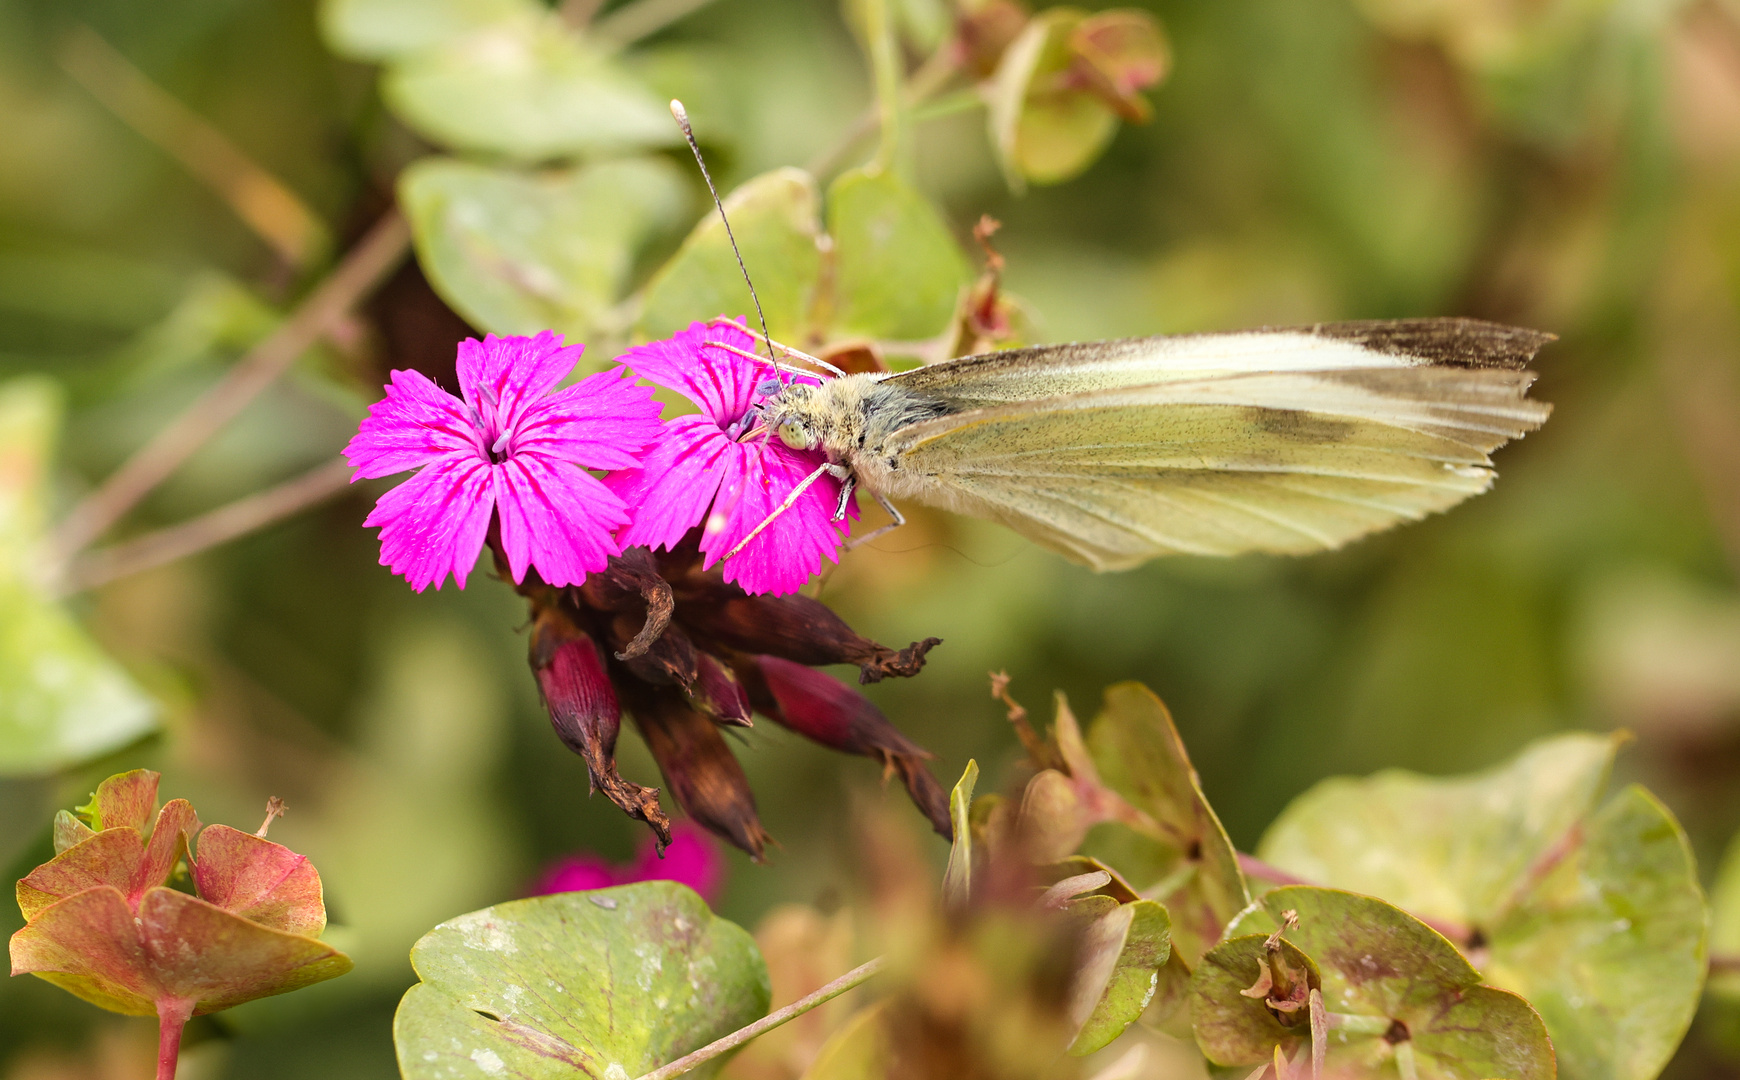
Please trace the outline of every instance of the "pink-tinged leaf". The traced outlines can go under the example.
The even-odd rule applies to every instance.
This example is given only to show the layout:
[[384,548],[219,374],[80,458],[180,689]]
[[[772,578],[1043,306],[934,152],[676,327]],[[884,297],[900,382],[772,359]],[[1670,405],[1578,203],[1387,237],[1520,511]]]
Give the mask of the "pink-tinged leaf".
[[34,869],[16,884],[18,906],[27,920],[35,919],[40,912],[61,900],[97,887],[111,887],[124,898],[131,890],[135,875],[144,860],[144,843],[139,832],[131,828],[117,828],[100,832]]
[[531,337],[487,335],[481,343],[472,338],[459,343],[456,371],[465,400],[482,420],[484,428],[500,432],[515,426],[525,407],[551,390],[571,371],[582,355],[584,345],[562,346],[562,337],[553,331],[545,331]]
[[641,377],[684,395],[700,407],[704,415],[722,427],[740,420],[755,400],[756,387],[777,372],[766,360],[751,360],[718,344],[753,353],[757,340],[738,322],[721,317],[709,322],[696,322],[669,338],[650,342],[632,349],[618,360]]
[[353,966],[348,957],[315,938],[272,929],[231,913],[195,897],[165,888],[150,891],[140,906],[140,931],[156,985],[161,996],[196,999],[195,1015],[210,1013],[262,997],[291,991],[347,972]]
[[499,513],[502,542],[515,582],[523,580],[528,565],[535,565],[546,583],[556,586],[581,584],[589,573],[604,568],[610,557],[621,551],[611,534],[629,520],[626,506],[603,483],[574,464],[533,453],[520,453],[495,468],[495,500]]
[[648,388],[635,384],[629,371],[620,369],[594,374],[569,387],[526,406],[514,430],[509,451],[516,454],[528,451],[598,469],[623,469],[635,466],[643,449],[659,440],[665,431],[659,420],[660,408]]
[[482,444],[466,405],[415,370],[393,370],[386,390],[387,396],[370,406],[369,414],[342,453],[357,471],[356,479],[386,476],[424,466],[447,454],[460,453],[485,459],[488,448]]
[[199,819],[187,800],[175,799],[163,806],[128,891],[129,903],[136,905],[147,890],[167,883],[177,863],[187,855],[193,837],[199,830]]
[[223,825],[210,825],[200,835],[192,874],[200,897],[216,906],[272,929],[313,937],[321,934],[326,921],[320,877],[306,857],[263,838]]
[[26,926],[13,935],[10,942],[11,974],[34,974],[101,1008],[130,1015],[153,1015],[156,989],[133,913],[121,891],[104,885],[69,896],[32,915]]
[[52,832],[55,851],[57,855],[96,835],[96,831],[81,822],[69,811],[58,810],[54,819]]
[[350,959],[317,939],[270,929],[191,896],[165,888],[151,889],[141,902],[137,919],[118,890],[101,886],[75,895],[46,908],[11,939],[12,974],[35,974],[100,1007],[132,1015],[150,1015],[164,999],[194,1000],[196,1014],[212,1012],[254,999],[295,989],[349,971]]
[[489,464],[471,456],[455,454],[437,460],[382,496],[363,525],[381,527],[381,564],[406,577],[416,592],[434,584],[439,590],[450,572],[462,589],[481,551],[494,503],[494,487]]
[[644,457],[639,468],[610,473],[605,482],[630,508],[632,521],[618,536],[622,545],[670,548],[677,544],[692,527],[704,520],[718,488],[724,459],[739,453],[737,447],[709,417],[691,415],[676,418],[667,425],[664,438]]
[[80,810],[88,810],[91,827],[96,831],[120,828],[132,828],[143,834],[148,830],[157,807],[157,796],[160,774],[154,771],[140,769],[111,776],[100,783],[87,807]]

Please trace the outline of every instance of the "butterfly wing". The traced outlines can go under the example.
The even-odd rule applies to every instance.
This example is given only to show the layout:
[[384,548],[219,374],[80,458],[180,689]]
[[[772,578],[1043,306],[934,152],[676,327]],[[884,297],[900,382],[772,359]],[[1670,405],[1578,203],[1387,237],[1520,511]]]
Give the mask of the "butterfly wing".
[[[1520,367],[1548,336],[1520,330],[1484,351],[1453,333],[1464,320],[1416,320],[1398,324],[1361,324],[1367,341],[1312,330],[1224,335],[1228,338],[1272,338],[1268,365],[1248,340],[1226,350],[1213,334],[1193,336],[1194,353],[1163,349],[1158,378],[1138,382],[1139,343],[1112,343],[1112,356],[1095,356],[1093,346],[1071,346],[1048,385],[1068,384],[1071,366],[1102,385],[1051,396],[988,403],[902,428],[887,441],[883,460],[897,463],[885,478],[890,493],[1001,521],[1035,541],[1097,569],[1125,568],[1162,554],[1298,553],[1333,548],[1360,536],[1455,505],[1492,483],[1491,451],[1543,423],[1551,407],[1525,398],[1534,376]],[[927,386],[924,392],[976,402],[1017,382],[1015,373],[986,364],[980,380]],[[1412,334],[1429,323],[1451,332],[1445,349],[1422,340],[1411,355],[1392,346],[1404,328]],[[1204,372],[1199,362],[1213,355],[1241,357],[1229,370]],[[1312,358],[1337,360],[1331,366],[1311,367]]]

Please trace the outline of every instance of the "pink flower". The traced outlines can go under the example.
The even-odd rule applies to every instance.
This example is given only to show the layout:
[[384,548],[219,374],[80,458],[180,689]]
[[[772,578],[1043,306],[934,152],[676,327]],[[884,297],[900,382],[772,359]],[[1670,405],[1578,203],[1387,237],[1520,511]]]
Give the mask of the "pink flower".
[[632,864],[616,866],[592,854],[562,857],[548,867],[532,890],[532,895],[588,890],[651,880],[675,881],[689,886],[710,903],[716,898],[726,876],[726,865],[715,843],[700,829],[690,824],[680,824],[672,830],[672,839],[662,858],[658,855],[656,840],[650,834],[644,837],[638,856]]
[[[821,451],[795,451],[760,427],[755,406],[765,397],[758,390],[778,376],[772,365],[706,343],[713,341],[751,352],[757,343],[740,322],[721,318],[693,325],[671,338],[637,347],[619,359],[643,378],[683,394],[700,407],[701,413],[669,420],[663,440],[634,469],[613,474],[606,483],[634,509],[631,524],[619,534],[623,545],[672,549],[692,527],[704,523],[700,548],[710,569],[779,507],[793,489],[827,459]],[[840,499],[840,481],[825,475],[806,490],[796,503],[723,565],[723,578],[750,593],[793,593],[819,570],[824,557],[834,562],[850,524],[832,520]],[[811,377],[787,376],[814,384]]]
[[463,401],[415,371],[393,370],[385,399],[374,404],[344,452],[360,480],[416,469],[414,476],[382,496],[364,526],[380,526],[381,563],[404,575],[416,591],[443,584],[449,571],[462,589],[488,534],[493,512],[499,516],[501,542],[516,583],[533,567],[549,585],[578,584],[621,550],[611,534],[629,520],[624,502],[586,469],[622,469],[635,464],[637,454],[660,437],[659,409],[648,391],[617,372],[598,373],[560,391],[549,393],[578,361],[583,345],[563,347],[558,334],[546,331],[534,337],[471,338],[459,344],[457,370]]

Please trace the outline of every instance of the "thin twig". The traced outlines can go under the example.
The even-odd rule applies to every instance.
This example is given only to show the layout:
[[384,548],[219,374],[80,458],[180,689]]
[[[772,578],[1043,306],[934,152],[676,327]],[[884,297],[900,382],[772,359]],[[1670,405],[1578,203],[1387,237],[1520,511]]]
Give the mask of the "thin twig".
[[884,957],[878,957],[856,968],[812,993],[743,1028],[638,1078],[638,1080],[667,1080],[682,1075],[735,1048],[858,986],[880,971],[886,962]]
[[645,37],[709,4],[713,0],[636,0],[601,16],[592,25],[592,34],[621,45],[626,45]]
[[60,595],[76,593],[186,557],[237,538],[295,514],[342,491],[348,485],[352,470],[343,460],[334,460],[277,486],[246,497],[182,523],[141,536],[133,540],[89,553],[70,566],[59,585]]
[[81,26],[68,35],[58,52],[59,65],[97,99],[141,135],[177,159],[187,171],[223,198],[237,215],[289,265],[299,270],[324,255],[331,240],[323,222],[295,193],[240,149],[228,136],[164,90],[90,28]]
[[[1237,858],[1240,869],[1246,876],[1258,878],[1282,886],[1324,887],[1319,883],[1297,876],[1243,852],[1237,852]],[[1474,940],[1474,931],[1464,924],[1450,920],[1428,917],[1412,912],[1407,912],[1411,917],[1424,924],[1450,941],[1460,949],[1468,949]]]
[[286,321],[165,427],[67,515],[55,532],[53,549],[61,567],[108,529],[245,408],[315,342],[342,319],[359,299],[373,290],[400,261],[409,247],[409,227],[396,208],[384,215]]
[[[907,108],[915,108],[922,104],[949,82],[959,70],[958,56],[950,41],[946,43],[925,60],[906,82],[904,92]],[[832,145],[815,155],[804,167],[813,175],[824,176],[833,171],[856,143],[879,128],[880,104],[873,101],[850,127]]]
[[1708,967],[1711,975],[1740,974],[1740,954],[1711,954],[1708,960]]

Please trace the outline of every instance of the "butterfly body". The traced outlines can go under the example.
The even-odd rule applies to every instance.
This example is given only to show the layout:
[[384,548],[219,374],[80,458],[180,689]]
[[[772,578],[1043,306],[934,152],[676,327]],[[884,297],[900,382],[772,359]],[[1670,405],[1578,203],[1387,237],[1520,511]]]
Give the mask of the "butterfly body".
[[1525,398],[1534,376],[1524,366],[1552,335],[1466,319],[1415,319],[1043,346],[963,358],[891,375],[853,375],[780,389],[763,407],[763,422],[791,447],[824,450],[836,473],[881,499],[907,499],[1004,523],[1037,543],[1097,569],[1122,569],[1164,554],[1295,553],[1332,548],[1374,531],[1447,508],[1491,485],[1491,451],[1543,423],[1551,407]]

